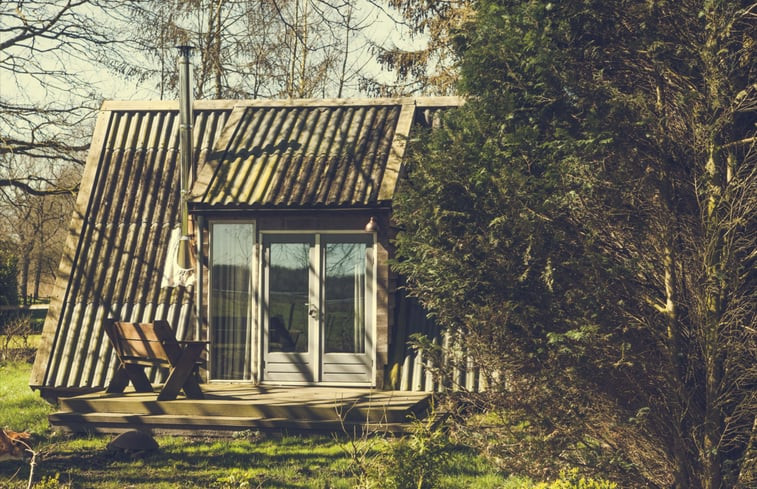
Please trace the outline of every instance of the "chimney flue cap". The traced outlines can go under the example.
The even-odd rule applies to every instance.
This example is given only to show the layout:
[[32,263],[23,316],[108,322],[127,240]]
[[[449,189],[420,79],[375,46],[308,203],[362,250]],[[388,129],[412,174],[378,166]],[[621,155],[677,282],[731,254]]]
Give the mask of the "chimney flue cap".
[[179,50],[180,54],[180,55],[188,57],[191,55],[191,50],[195,47],[191,45],[176,45],[175,48]]

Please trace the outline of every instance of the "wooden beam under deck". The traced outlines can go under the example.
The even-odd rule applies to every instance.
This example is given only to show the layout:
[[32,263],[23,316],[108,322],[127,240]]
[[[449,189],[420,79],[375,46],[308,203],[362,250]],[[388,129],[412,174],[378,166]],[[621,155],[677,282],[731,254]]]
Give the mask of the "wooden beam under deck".
[[383,391],[364,388],[253,386],[242,384],[207,384],[203,386],[205,400],[180,398],[170,401],[157,401],[157,394],[129,392],[118,394],[96,393],[60,399],[60,410],[49,417],[50,425],[72,432],[116,433],[132,429],[139,429],[156,434],[168,433],[201,436],[216,435],[227,436],[237,431],[252,430],[283,433],[322,432],[336,433],[368,430],[375,432],[400,433],[408,429],[411,418],[424,416],[429,406],[430,394],[421,392]]

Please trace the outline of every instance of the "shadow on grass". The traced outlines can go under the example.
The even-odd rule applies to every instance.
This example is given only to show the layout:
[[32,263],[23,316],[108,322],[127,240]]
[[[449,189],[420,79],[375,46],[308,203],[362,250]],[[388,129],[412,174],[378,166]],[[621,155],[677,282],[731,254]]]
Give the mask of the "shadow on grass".
[[[79,447],[77,440],[55,443],[43,449],[36,472],[35,480],[58,476],[61,483],[71,482],[75,488],[100,487],[104,488],[129,487],[137,488],[186,487],[241,487],[240,483],[246,481],[250,487],[292,488],[352,487],[349,472],[349,461],[336,442],[325,440],[313,442],[307,439],[264,441],[259,444],[243,441],[228,441],[200,442],[178,439],[159,439],[163,448],[158,452],[142,457],[110,452],[104,449],[106,439],[88,441],[87,446]],[[28,477],[28,464],[21,461],[0,461],[0,481],[16,474],[17,485],[4,485],[0,482],[0,488],[26,487],[20,483]]]

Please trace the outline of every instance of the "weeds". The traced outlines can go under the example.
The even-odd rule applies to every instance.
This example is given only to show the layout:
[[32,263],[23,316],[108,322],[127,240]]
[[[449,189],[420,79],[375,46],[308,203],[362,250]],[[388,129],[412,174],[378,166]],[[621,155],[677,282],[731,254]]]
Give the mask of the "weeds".
[[446,434],[434,421],[434,416],[430,416],[424,420],[413,420],[410,436],[404,437],[389,445],[389,449],[386,456],[385,489],[433,489],[437,487],[440,478],[446,471],[451,451],[453,447]]
[[426,419],[414,419],[409,434],[392,440],[381,423],[370,423],[370,413],[367,413],[364,428],[359,434],[353,427],[352,433],[347,429],[344,421],[345,413],[338,412],[347,441],[342,446],[345,453],[350,459],[350,470],[357,482],[356,487],[360,489],[432,489],[438,487],[438,481],[445,472],[452,448],[446,433],[441,429],[433,409]]
[[385,413],[378,422],[371,422],[371,412],[366,413],[364,424],[359,430],[355,424],[348,428],[346,420],[357,406],[353,404],[345,409],[336,406],[336,413],[341,425],[341,430],[347,441],[339,444],[349,461],[349,471],[356,482],[356,489],[371,489],[381,487],[377,482],[383,469],[383,461],[378,454],[384,449],[387,434],[384,428],[386,417]]
[[2,333],[0,336],[0,363],[13,363],[30,361],[33,357],[35,351],[30,342],[30,337],[34,334],[31,317],[27,315],[22,315],[14,318],[10,319],[2,325]]

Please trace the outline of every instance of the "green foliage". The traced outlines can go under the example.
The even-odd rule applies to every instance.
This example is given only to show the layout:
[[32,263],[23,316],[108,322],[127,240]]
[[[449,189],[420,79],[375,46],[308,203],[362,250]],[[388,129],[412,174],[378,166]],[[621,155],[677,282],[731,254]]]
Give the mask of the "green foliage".
[[733,487],[757,411],[752,386],[757,385],[755,338],[757,278],[754,274],[757,218],[757,155],[754,151],[757,92],[754,88],[756,32],[750,2],[520,1],[485,0],[476,4],[477,17],[458,32],[457,44],[462,61],[462,90],[470,95],[465,106],[444,118],[442,126],[412,147],[408,175],[395,202],[399,227],[397,271],[407,277],[409,290],[450,333],[455,348],[476,352],[471,358],[491,387],[486,394],[469,394],[471,405],[515,415],[509,426],[526,427],[511,446],[482,436],[484,445],[510,464],[514,454],[529,455],[535,474],[555,474],[565,466],[588,464],[632,486]]
[[419,420],[414,421],[411,434],[388,445],[383,464],[386,470],[382,475],[384,481],[377,486],[383,489],[433,489],[439,487],[439,481],[442,475],[447,471],[451,445],[447,436],[439,427],[435,426],[433,419]]
[[254,474],[251,474],[247,471],[240,469],[234,468],[228,471],[230,472],[217,479],[215,486],[224,489],[244,489],[258,486],[257,481],[258,477]]
[[354,487],[362,489],[495,489],[522,488],[522,484],[530,483],[530,479],[514,476],[506,477],[492,466],[491,461],[465,446],[453,443],[445,429],[432,416],[423,420],[414,420],[409,434],[397,438],[384,436],[379,433],[365,433],[358,437],[348,437],[342,448],[350,460],[349,471],[353,476]]
[[73,486],[69,483],[64,483],[60,481],[60,474],[56,473],[55,475],[43,477],[40,481],[37,482],[32,486],[36,489],[68,489]]
[[[18,268],[17,270],[18,259],[16,255],[8,248],[4,242],[0,242],[0,305],[18,305],[18,286],[17,282]],[[0,313],[0,321],[2,321],[2,313]]]
[[560,478],[554,481],[541,483],[534,485],[534,489],[615,489],[618,487],[616,483],[600,479],[598,480],[581,476],[576,468],[571,470],[561,472]]

